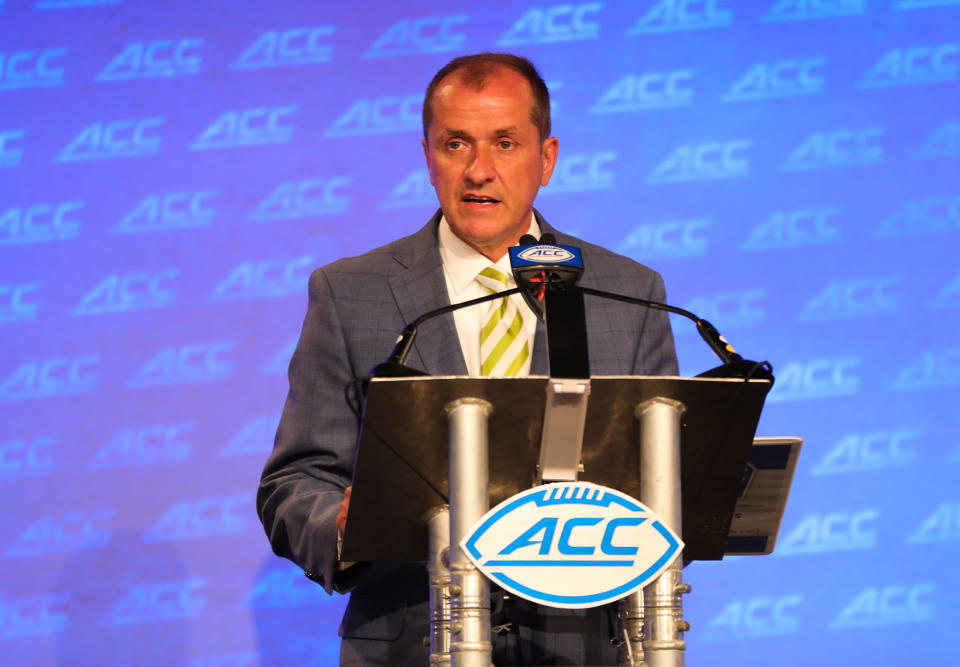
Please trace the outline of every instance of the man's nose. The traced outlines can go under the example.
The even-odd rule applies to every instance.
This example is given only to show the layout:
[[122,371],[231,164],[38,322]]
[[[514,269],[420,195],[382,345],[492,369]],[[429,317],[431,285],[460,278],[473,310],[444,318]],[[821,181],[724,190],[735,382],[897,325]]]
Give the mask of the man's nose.
[[495,173],[493,158],[490,152],[481,148],[476,152],[473,160],[466,170],[465,175],[468,181],[475,184],[482,184],[493,180]]

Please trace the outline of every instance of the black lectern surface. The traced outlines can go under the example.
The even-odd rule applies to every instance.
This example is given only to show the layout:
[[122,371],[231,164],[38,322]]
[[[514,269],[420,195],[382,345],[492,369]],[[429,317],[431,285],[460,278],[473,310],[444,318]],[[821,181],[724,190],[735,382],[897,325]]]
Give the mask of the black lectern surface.
[[[535,484],[548,378],[417,377],[413,378],[374,378],[370,383],[354,472],[354,486],[341,556],[346,561],[425,560],[427,555],[426,514],[445,501],[380,441],[382,437],[437,487],[447,494],[449,432],[445,404],[463,397],[483,398],[494,406],[489,421],[490,507]],[[681,433],[681,458],[684,559],[716,560],[722,558],[739,487],[770,380],[632,377],[592,377],[582,452],[583,468],[579,480],[610,486],[641,500],[638,428],[634,412],[636,405],[657,396],[680,401],[686,406]]]

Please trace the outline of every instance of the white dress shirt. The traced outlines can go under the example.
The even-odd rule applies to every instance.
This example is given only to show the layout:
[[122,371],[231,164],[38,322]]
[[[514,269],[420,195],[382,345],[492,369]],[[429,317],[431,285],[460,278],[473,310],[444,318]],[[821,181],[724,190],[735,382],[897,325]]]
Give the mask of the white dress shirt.
[[[443,264],[445,280],[450,302],[456,304],[489,294],[475,279],[481,270],[492,265],[508,276],[508,286],[503,289],[516,287],[511,271],[509,254],[505,253],[499,261],[493,262],[455,235],[445,219],[441,218],[438,231],[439,249]],[[483,320],[487,310],[484,303],[476,306],[459,309],[453,313],[456,327],[468,373],[472,375],[479,375],[481,366],[480,351],[480,331],[484,324]],[[533,345],[536,326],[536,317],[519,293],[509,297],[518,307],[523,318],[522,334],[528,342],[531,360],[533,355]],[[540,229],[532,213],[528,232],[536,238],[540,238]]]

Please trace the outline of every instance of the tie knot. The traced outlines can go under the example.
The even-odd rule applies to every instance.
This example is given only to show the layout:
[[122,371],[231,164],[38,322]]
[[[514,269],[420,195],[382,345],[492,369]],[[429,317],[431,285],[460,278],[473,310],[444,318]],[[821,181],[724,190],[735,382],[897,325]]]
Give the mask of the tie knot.
[[481,285],[492,293],[498,292],[508,287],[509,276],[493,266],[488,266],[481,270],[477,275],[476,279]]

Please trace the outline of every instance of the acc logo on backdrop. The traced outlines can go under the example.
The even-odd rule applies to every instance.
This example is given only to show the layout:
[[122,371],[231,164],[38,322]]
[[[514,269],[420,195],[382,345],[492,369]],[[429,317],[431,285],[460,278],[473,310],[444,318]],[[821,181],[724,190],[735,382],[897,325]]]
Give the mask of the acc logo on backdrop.
[[592,607],[624,597],[657,577],[682,550],[684,544],[649,508],[619,491],[588,483],[561,483],[537,487],[513,496],[488,512],[462,541],[461,546],[481,571],[504,588],[526,599],[553,607],[572,608]]

